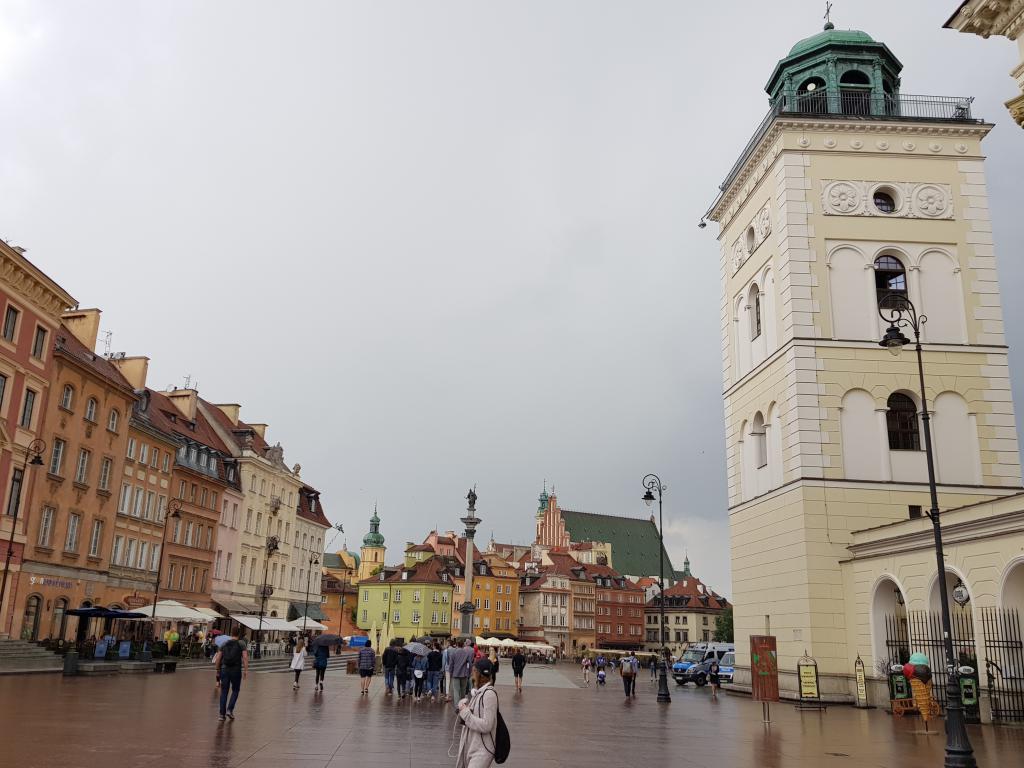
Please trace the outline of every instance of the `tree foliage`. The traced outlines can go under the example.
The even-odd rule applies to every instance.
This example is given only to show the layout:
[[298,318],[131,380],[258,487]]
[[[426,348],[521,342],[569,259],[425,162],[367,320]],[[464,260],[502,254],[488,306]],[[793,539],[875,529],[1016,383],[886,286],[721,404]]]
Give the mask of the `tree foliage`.
[[730,606],[722,613],[717,616],[715,622],[715,628],[713,636],[713,640],[717,642],[734,642],[733,608]]

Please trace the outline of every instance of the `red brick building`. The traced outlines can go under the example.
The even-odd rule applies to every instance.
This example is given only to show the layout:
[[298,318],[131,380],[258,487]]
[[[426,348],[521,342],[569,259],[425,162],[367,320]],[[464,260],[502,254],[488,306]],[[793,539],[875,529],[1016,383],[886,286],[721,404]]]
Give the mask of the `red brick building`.
[[645,610],[645,594],[643,589],[624,576],[603,563],[584,565],[587,577],[594,582],[596,589],[595,627],[597,648],[640,650],[644,641]]

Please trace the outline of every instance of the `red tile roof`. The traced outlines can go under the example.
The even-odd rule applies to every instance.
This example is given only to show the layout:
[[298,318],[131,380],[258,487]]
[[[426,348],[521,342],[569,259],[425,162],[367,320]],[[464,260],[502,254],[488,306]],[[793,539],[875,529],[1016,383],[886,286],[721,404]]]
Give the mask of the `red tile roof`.
[[[299,503],[297,509],[297,515],[302,518],[329,529],[332,525],[323,512],[323,506],[319,498],[319,491],[304,483],[299,493]],[[316,500],[315,504],[311,503],[314,498]]]
[[[451,583],[451,579],[445,580],[441,577],[442,572],[448,572],[442,558],[435,556],[414,565],[408,568],[400,567],[393,570],[389,569],[385,570],[388,574],[383,581],[387,583],[434,583],[438,584]],[[365,579],[360,583],[372,583],[381,581],[379,575]],[[402,578],[403,573],[409,573],[407,578]]]
[[162,431],[168,432],[202,444],[219,452],[224,455],[233,455],[228,447],[221,439],[201,410],[197,409],[195,422],[189,422],[167,396],[159,392],[147,389],[150,399],[147,415],[151,424]]
[[77,363],[97,376],[108,381],[112,385],[130,393],[134,392],[133,388],[121,373],[119,369],[104,357],[89,349],[62,323],[59,327],[55,341],[54,348],[57,353]]

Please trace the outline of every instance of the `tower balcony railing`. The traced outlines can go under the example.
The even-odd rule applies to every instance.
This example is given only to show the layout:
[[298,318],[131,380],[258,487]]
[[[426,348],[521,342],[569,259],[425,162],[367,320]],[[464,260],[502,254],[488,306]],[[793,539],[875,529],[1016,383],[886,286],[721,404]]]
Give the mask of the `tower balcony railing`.
[[790,92],[779,95],[770,104],[770,108],[720,187],[723,192],[732,182],[751,153],[777,118],[790,118],[798,116],[826,117],[837,120],[866,121],[919,121],[981,124],[985,121],[972,115],[973,97],[909,95],[904,94],[875,96],[871,91],[844,89],[837,93],[823,90],[812,92]]

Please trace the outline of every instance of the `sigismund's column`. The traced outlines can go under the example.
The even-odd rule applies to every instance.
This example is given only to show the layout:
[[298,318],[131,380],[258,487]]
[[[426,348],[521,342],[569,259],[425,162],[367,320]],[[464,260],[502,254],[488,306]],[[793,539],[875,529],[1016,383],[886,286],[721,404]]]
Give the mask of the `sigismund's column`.
[[474,488],[469,490],[467,497],[468,502],[467,515],[460,519],[465,527],[466,550],[465,559],[465,601],[460,605],[461,619],[461,636],[472,639],[475,635],[473,624],[473,617],[475,606],[472,597],[474,537],[476,528],[481,521],[476,515],[475,504],[477,499],[477,495]]

